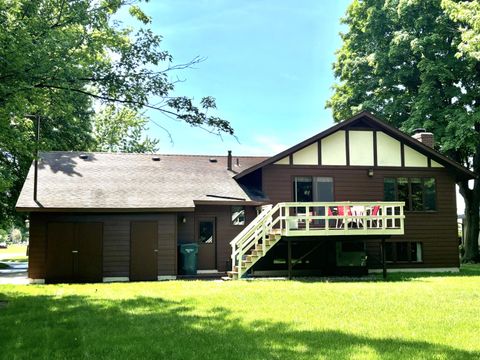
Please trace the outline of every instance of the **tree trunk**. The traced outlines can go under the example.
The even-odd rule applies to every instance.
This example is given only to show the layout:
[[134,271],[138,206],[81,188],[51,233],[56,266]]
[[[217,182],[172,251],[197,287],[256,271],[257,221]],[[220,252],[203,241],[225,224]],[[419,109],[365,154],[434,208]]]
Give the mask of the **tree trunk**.
[[[468,188],[468,181],[463,181],[459,183],[460,192],[465,201],[464,235],[464,246],[465,252],[461,262],[480,262],[479,250],[479,246],[478,242],[479,238],[479,225],[480,219],[479,215],[480,207],[480,180],[475,178],[473,190]],[[480,146],[477,146],[477,151],[473,158],[473,170],[477,175],[480,174]]]

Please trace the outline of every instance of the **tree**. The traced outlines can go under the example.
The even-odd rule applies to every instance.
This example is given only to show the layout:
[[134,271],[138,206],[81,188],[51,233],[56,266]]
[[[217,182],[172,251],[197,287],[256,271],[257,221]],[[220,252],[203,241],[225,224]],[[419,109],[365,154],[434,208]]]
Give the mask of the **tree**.
[[[326,106],[332,108],[336,122],[346,118],[362,109],[368,109],[380,115],[392,124],[409,133],[415,128],[423,127],[435,134],[438,146],[451,157],[464,164],[478,174],[480,170],[480,62],[471,56],[459,55],[459,47],[462,43],[462,32],[441,6],[441,0],[355,0],[350,6],[342,22],[348,26],[348,31],[342,35],[343,45],[337,52],[334,72],[338,82],[333,86],[334,92]],[[478,246],[480,191],[480,182],[476,179],[472,190],[466,181],[459,182],[459,187],[466,204],[465,254],[464,261],[478,261]]]
[[17,228],[12,228],[11,233],[10,231],[10,236],[11,242],[17,244],[15,243],[20,243],[22,240],[22,232]]
[[[109,106],[135,112],[150,109],[156,110],[158,114],[200,127],[217,134],[224,133],[233,134],[233,130],[228,121],[207,114],[207,110],[215,107],[214,98],[204,97],[198,105],[186,96],[171,97],[175,84],[170,75],[177,70],[184,69],[201,60],[197,58],[186,64],[174,64],[172,55],[161,47],[161,36],[153,33],[149,28],[150,18],[139,8],[140,0],[3,0],[0,6],[0,223],[23,222],[14,212],[14,205],[33,157],[35,119],[41,119],[41,150],[95,150],[96,140],[92,131],[96,108]],[[114,17],[123,8],[129,9],[129,14],[139,22],[138,30],[126,27]],[[131,149],[133,139],[140,139],[138,133],[144,125],[138,123],[127,133],[130,138],[123,149]],[[157,145],[150,140],[137,149],[149,149]]]
[[132,109],[123,107],[117,109],[112,106],[108,106],[97,114],[94,119],[94,128],[93,135],[96,142],[95,151],[116,152],[152,153],[158,151],[158,139],[151,139],[147,136],[143,136],[147,129],[148,118],[142,116]]
[[464,56],[462,55],[470,56],[480,61],[480,2],[476,1],[460,1],[460,2],[449,0],[442,0],[442,6],[452,20],[456,22],[459,26],[462,41],[458,46],[459,52],[458,56]]

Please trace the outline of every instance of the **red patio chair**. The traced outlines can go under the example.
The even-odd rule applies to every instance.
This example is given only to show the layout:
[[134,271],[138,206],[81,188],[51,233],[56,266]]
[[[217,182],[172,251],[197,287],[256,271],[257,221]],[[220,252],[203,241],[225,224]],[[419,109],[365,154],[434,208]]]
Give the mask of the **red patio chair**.
[[373,217],[376,217],[380,215],[380,211],[381,207],[378,205],[376,205],[371,208],[370,216],[373,218],[370,218],[368,221],[368,227],[374,227],[374,226],[378,228],[381,226],[380,219],[374,219]]
[[[337,209],[338,212],[338,216],[344,216],[346,211],[346,215],[348,216],[350,216],[352,215],[351,208],[350,206],[338,206]],[[343,219],[337,219],[336,226],[337,228],[341,228],[339,227],[341,221],[342,228],[344,224]],[[352,219],[347,219],[347,222],[348,224],[351,220]]]

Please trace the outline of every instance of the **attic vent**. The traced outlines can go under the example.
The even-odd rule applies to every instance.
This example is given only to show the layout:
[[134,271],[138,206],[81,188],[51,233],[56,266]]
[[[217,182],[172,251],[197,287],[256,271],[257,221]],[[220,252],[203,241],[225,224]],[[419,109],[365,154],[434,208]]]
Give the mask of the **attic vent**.
[[89,154],[80,154],[79,157],[80,159],[87,160],[89,158],[88,155]]
[[158,156],[153,156],[152,159],[154,161],[160,161],[160,157]]
[[211,163],[217,163],[217,159],[215,158],[210,158],[209,161]]

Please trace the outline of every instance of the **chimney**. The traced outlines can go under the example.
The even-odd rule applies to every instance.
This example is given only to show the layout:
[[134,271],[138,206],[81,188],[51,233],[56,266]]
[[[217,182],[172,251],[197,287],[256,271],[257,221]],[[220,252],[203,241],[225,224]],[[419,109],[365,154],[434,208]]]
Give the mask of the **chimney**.
[[427,130],[423,128],[418,128],[413,131],[415,133],[411,136],[415,139],[423,143],[423,144],[432,148],[434,147],[434,137],[433,133],[425,131]]
[[230,150],[228,150],[227,165],[227,170],[232,170],[232,151]]

